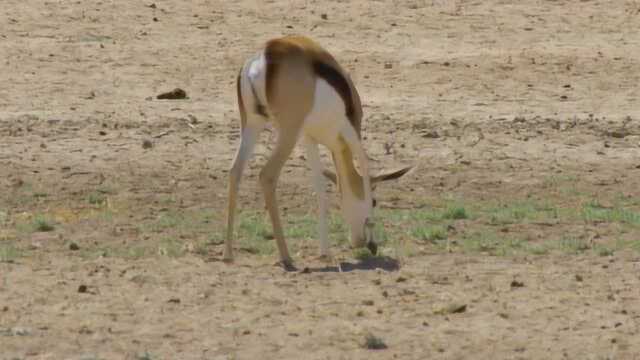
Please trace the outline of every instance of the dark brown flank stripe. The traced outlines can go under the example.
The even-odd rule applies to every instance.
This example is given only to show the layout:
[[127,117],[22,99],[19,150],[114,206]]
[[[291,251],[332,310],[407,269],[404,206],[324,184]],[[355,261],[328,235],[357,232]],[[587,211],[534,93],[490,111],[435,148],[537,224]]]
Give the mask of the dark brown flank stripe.
[[351,124],[355,127],[357,120],[355,117],[355,110],[353,104],[353,97],[350,85],[342,73],[341,73],[333,67],[325,63],[316,60],[313,64],[314,73],[320,78],[326,81],[341,97],[345,105],[345,113]]
[[274,95],[274,89],[275,84],[274,79],[276,78],[279,67],[278,64],[283,57],[286,56],[287,48],[286,44],[280,42],[274,41],[269,41],[265,49],[266,71],[266,93],[267,103],[271,103]]
[[269,103],[274,94],[274,80],[279,70],[279,64],[284,62],[285,59],[300,56],[313,59],[310,65],[317,77],[326,81],[341,97],[345,105],[345,114],[360,136],[360,120],[354,105],[354,96],[351,86],[343,73],[335,66],[339,66],[331,55],[315,44],[307,39],[298,37],[286,37],[287,40],[277,39],[268,42],[265,48],[265,56],[267,64],[266,84],[267,102]]
[[244,128],[246,124],[246,112],[245,107],[243,101],[241,90],[241,77],[242,69],[241,69],[237,77],[236,84],[237,92],[238,104],[241,117],[241,127]]

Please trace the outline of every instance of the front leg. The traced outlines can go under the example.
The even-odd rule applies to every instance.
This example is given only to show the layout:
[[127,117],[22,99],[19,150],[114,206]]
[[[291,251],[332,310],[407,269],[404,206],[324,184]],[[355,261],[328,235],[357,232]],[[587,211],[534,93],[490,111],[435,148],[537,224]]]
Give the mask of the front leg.
[[320,158],[318,144],[312,139],[306,136],[305,141],[307,157],[307,161],[311,169],[314,189],[318,197],[319,205],[319,214],[318,229],[320,245],[320,254],[322,258],[330,258],[328,238],[327,215],[327,198],[325,181],[324,180],[322,164]]
[[276,146],[273,152],[261,172],[259,176],[263,191],[266,205],[271,221],[274,235],[280,255],[280,260],[283,266],[287,270],[294,270],[293,263],[288,251],[280,218],[276,194],[276,189],[279,176],[286,161],[290,155],[296,144],[298,136],[297,128],[291,127],[281,127]]

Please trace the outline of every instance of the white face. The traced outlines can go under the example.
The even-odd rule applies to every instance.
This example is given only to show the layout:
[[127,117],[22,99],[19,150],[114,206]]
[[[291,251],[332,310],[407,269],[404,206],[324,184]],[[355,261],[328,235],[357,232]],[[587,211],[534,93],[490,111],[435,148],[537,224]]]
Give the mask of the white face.
[[[342,209],[345,220],[350,225],[352,246],[357,247],[368,247],[374,255],[377,250],[373,232],[374,223],[373,222],[373,209],[376,203],[375,199],[361,199],[355,196],[352,191],[342,191],[341,195],[342,199]],[[388,173],[378,175],[371,178],[371,183],[372,189],[369,193],[373,195],[373,191],[376,183],[397,179],[401,177],[409,171],[412,167],[408,167]],[[325,169],[324,175],[335,184],[337,183],[337,178],[335,174]]]

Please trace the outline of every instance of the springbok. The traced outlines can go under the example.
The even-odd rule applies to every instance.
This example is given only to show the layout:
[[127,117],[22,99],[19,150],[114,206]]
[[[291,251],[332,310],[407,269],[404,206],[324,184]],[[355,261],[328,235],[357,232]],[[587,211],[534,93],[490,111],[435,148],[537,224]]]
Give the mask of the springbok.
[[[237,94],[241,125],[241,140],[229,173],[229,185],[226,239],[223,260],[229,262],[233,260],[233,242],[237,196],[243,171],[252,154],[260,133],[270,121],[278,131],[276,146],[259,175],[267,210],[269,214],[282,265],[287,269],[294,269],[287,247],[279,214],[276,193],[277,182],[282,169],[300,137],[304,139],[308,164],[312,170],[313,186],[319,198],[319,229],[320,253],[322,257],[330,257],[328,240],[326,188],[322,174],[338,185],[344,219],[350,225],[352,246],[357,248],[367,246],[375,255],[377,248],[372,231],[372,215],[373,211],[372,186],[376,182],[397,179],[409,171],[411,167],[376,176],[370,177],[368,159],[361,141],[362,106],[359,95],[349,76],[329,53],[311,39],[301,36],[287,36],[268,41],[262,50],[245,62],[237,77]],[[330,150],[336,169],[337,175],[328,170],[323,170],[317,144],[322,144]],[[354,167],[354,153],[357,159],[362,175]]]

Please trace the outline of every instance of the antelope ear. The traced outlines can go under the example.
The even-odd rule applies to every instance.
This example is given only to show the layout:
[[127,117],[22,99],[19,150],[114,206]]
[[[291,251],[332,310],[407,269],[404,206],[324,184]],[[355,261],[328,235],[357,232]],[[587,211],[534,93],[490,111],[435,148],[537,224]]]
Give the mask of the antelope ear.
[[323,175],[336,185],[337,185],[337,178],[336,174],[329,170],[325,169],[323,171]]
[[386,181],[398,179],[404,175],[412,169],[413,169],[413,166],[409,166],[398,170],[386,173],[376,175],[371,178],[371,183],[373,184]]

